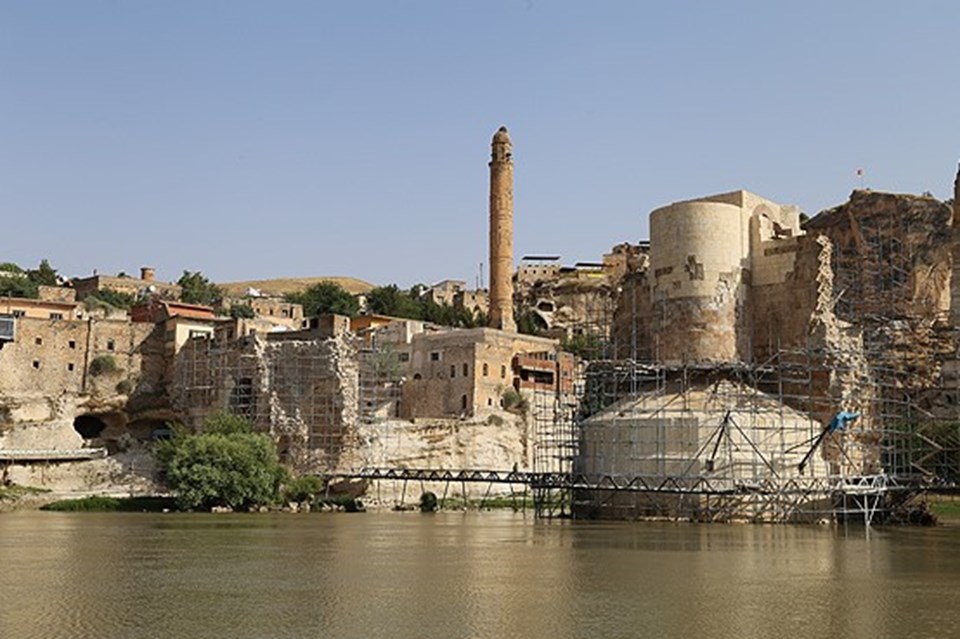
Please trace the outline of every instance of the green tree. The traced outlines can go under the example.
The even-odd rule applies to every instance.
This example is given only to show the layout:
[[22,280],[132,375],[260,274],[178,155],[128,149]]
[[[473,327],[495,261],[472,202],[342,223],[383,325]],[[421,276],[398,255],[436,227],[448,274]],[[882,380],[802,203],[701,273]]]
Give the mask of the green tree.
[[228,506],[234,509],[277,502],[278,487],[286,474],[278,461],[275,445],[267,435],[254,433],[250,422],[242,417],[222,413],[206,419],[203,432],[194,434],[175,428],[173,438],[157,443],[156,458],[165,481],[174,492],[179,507],[189,509]]
[[57,271],[50,266],[48,259],[42,259],[37,269],[32,269],[27,271],[27,277],[33,282],[38,285],[53,286],[58,286],[58,278]]
[[17,275],[5,275],[0,272],[0,296],[7,297],[34,298],[38,298],[38,289],[37,284],[25,277]]
[[547,328],[546,324],[538,314],[531,310],[525,310],[515,314],[515,320],[518,332],[523,334],[540,335]]
[[303,305],[305,316],[310,317],[327,313],[334,313],[354,317],[359,313],[359,304],[356,298],[336,283],[330,282],[320,282],[299,293],[292,293],[285,296],[286,301]]
[[414,291],[403,291],[395,284],[374,288],[367,296],[367,304],[370,311],[374,313],[417,320],[423,319],[423,309]]
[[235,304],[231,305],[228,313],[230,317],[237,319],[238,318],[246,318],[248,319],[256,317],[256,313],[250,304]]
[[192,272],[185,270],[177,283],[182,287],[182,301],[189,304],[196,304],[212,306],[222,299],[223,295],[223,291],[200,272]]

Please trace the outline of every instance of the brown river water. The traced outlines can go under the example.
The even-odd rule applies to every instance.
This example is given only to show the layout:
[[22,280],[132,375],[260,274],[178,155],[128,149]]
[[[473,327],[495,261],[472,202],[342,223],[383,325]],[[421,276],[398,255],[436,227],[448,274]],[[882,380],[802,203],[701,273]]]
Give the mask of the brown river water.
[[216,638],[303,637],[383,639],[410,638],[831,637],[960,637],[960,526],[882,529],[818,527],[543,521],[509,513],[385,513],[292,515],[122,514],[16,512],[0,515],[0,638]]

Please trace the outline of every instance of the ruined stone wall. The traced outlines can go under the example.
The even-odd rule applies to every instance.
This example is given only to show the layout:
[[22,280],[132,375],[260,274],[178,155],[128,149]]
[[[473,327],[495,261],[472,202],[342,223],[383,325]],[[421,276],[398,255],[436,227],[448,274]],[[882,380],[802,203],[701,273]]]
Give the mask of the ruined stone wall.
[[175,402],[182,419],[192,428],[201,430],[204,419],[218,412],[227,412],[248,417],[259,431],[268,433],[277,441],[282,460],[301,472],[316,472],[334,469],[343,451],[355,446],[358,411],[359,371],[356,347],[345,337],[327,339],[268,341],[260,336],[249,336],[229,343],[205,339],[192,339],[185,344],[176,358]]
[[811,320],[817,309],[818,302],[825,295],[828,303],[833,291],[823,289],[824,283],[818,279],[823,264],[820,258],[825,246],[813,236],[807,235],[794,238],[762,242],[759,249],[763,255],[754,258],[751,293],[752,327],[751,345],[752,355],[749,361],[763,362],[774,356],[782,349],[808,348]]
[[516,304],[519,309],[535,313],[542,321],[551,334],[573,335],[585,332],[607,338],[613,318],[618,292],[618,284],[606,278],[592,279],[557,278],[538,281],[532,284],[517,283]]

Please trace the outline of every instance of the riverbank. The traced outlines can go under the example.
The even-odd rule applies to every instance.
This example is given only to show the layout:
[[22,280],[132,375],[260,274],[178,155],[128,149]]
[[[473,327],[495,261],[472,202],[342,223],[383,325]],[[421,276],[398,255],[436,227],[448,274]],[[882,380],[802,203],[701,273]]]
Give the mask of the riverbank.
[[945,496],[940,495],[930,497],[927,501],[930,511],[942,522],[960,523],[960,498],[952,496]]

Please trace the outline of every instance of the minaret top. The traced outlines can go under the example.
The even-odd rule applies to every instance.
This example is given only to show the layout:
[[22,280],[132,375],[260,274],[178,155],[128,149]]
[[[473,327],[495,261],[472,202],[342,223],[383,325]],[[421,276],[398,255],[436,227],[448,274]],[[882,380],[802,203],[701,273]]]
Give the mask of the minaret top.
[[492,141],[492,161],[497,162],[510,162],[512,158],[512,143],[506,126],[501,126],[494,135]]

